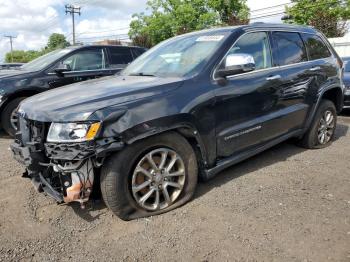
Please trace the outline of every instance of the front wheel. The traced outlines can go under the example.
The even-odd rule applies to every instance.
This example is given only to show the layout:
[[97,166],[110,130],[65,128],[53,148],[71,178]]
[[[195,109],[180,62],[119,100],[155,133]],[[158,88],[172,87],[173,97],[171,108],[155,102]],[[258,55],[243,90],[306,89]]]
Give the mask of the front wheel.
[[7,104],[3,111],[1,115],[1,120],[3,129],[12,137],[14,137],[17,130],[18,122],[18,118],[16,112],[16,110],[20,102],[26,98],[24,97],[20,97],[14,99]]
[[334,137],[337,123],[337,116],[336,109],[334,103],[329,100],[321,100],[319,107],[311,124],[310,128],[301,140],[299,144],[305,148],[314,149],[322,148],[326,147],[330,145]]
[[143,140],[129,146],[122,151],[108,158],[101,172],[101,189],[104,201],[109,208],[118,216],[122,219],[127,220],[159,214],[169,211],[185,203],[191,199],[195,190],[197,182],[197,162],[195,154],[191,146],[185,138],[174,132],[171,132]]

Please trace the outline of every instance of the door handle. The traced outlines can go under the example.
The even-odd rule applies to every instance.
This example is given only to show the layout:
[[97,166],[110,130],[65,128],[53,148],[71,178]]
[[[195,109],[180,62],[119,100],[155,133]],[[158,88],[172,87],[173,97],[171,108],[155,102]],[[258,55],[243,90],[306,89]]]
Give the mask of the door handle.
[[270,76],[265,79],[268,81],[269,81],[281,79],[281,76],[279,75],[272,75],[274,76]]
[[316,66],[309,69],[311,71],[317,71],[321,69],[321,67],[320,66]]

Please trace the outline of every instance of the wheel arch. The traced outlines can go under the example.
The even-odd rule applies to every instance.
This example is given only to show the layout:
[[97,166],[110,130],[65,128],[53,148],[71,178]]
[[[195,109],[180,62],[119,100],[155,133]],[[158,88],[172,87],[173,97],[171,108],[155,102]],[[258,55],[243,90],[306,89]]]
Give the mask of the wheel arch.
[[32,89],[28,90],[22,90],[11,94],[7,96],[5,101],[4,102],[1,106],[0,108],[0,112],[2,112],[2,111],[8,104],[9,103],[13,100],[17,98],[24,97],[29,97],[37,94],[41,92],[40,91]]
[[131,137],[127,133],[125,137],[126,138],[125,142],[129,145],[141,140],[162,134],[170,132],[175,132],[185,138],[190,145],[193,149],[196,155],[197,161],[200,167],[206,166],[208,161],[207,158],[207,151],[203,141],[199,132],[197,128],[191,124],[187,123],[183,123],[175,125],[166,127],[160,127],[152,130],[152,131],[139,134]]
[[319,100],[323,99],[327,99],[333,102],[336,108],[338,113],[341,111],[342,111],[343,103],[343,92],[341,88],[339,87],[333,87],[324,91],[320,96]]

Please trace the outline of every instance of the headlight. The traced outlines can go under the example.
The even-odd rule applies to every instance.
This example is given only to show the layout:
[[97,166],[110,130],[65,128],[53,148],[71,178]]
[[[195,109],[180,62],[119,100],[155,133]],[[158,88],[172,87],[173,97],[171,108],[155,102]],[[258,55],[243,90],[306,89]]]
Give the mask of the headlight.
[[47,138],[47,142],[81,142],[93,140],[100,128],[101,124],[99,121],[95,123],[52,123],[49,130]]

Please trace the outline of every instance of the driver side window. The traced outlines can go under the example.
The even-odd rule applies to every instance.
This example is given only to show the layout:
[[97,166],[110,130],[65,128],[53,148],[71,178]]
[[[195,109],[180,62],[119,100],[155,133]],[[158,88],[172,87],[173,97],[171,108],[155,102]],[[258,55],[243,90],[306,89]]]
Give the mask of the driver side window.
[[62,63],[67,65],[70,67],[71,71],[78,71],[93,70],[104,69],[105,67],[105,61],[104,57],[103,49],[92,49],[88,50],[85,50],[79,51],[76,53],[63,60]]
[[254,57],[255,64],[255,70],[268,68],[272,66],[272,62],[269,41],[267,32],[254,32],[252,33],[248,33],[239,38],[232,48],[229,50],[228,55],[233,54],[248,54]]

